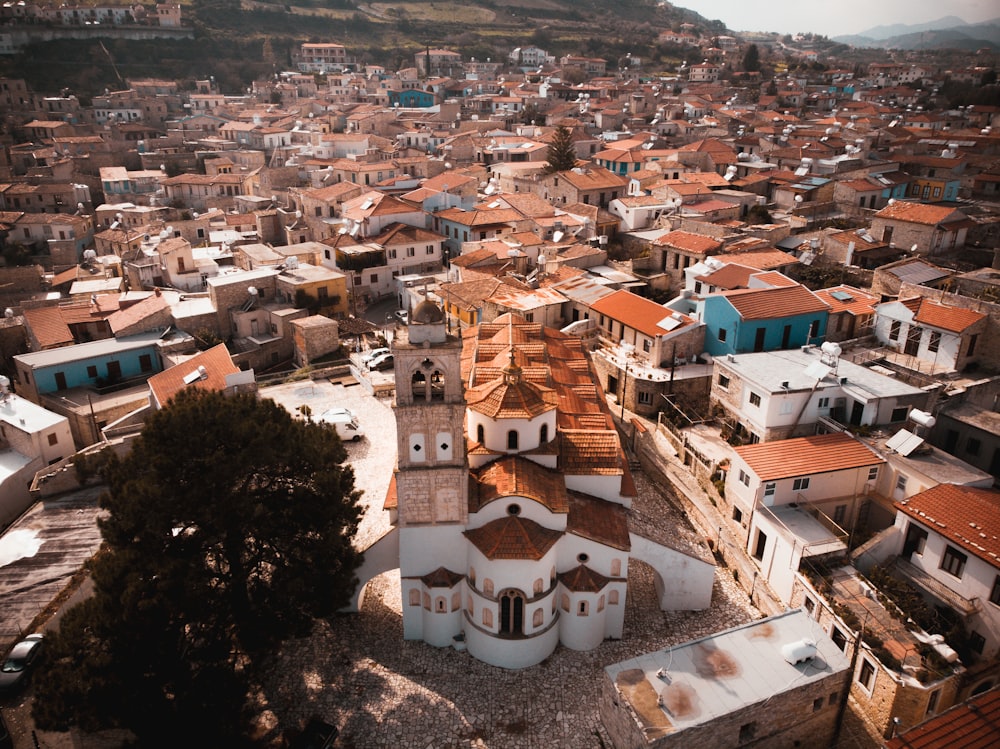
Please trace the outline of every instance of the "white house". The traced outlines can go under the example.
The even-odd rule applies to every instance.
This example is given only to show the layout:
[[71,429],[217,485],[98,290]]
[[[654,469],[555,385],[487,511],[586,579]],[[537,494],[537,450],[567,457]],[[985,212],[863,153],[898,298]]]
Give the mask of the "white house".
[[726,479],[725,500],[730,506],[732,528],[746,539],[746,548],[776,593],[787,603],[790,599],[796,573],[802,558],[844,553],[851,532],[857,522],[864,498],[873,491],[885,461],[864,443],[844,432],[832,433],[736,447]]
[[978,360],[981,347],[979,340],[986,330],[988,315],[971,309],[944,305],[928,298],[917,297],[909,299],[884,303],[876,306],[875,335],[881,344],[933,366],[934,373],[959,371]]
[[622,637],[630,558],[639,558],[653,566],[661,607],[668,609],[703,609],[710,604],[714,564],[707,548],[673,547],[629,532],[627,517],[636,490],[602,390],[580,339],[511,314],[463,331],[462,339],[448,332],[444,311],[427,299],[411,310],[409,325],[394,339],[398,466],[385,505],[396,528],[365,552],[366,560],[358,575],[363,587],[375,575],[398,567],[401,581],[404,638],[468,650],[476,659],[508,669],[539,664],[560,645],[577,650],[592,650],[604,640]]
[[0,375],[0,526],[5,526],[31,504],[29,488],[36,473],[43,468],[75,453],[76,449],[69,424],[69,420],[9,391],[9,379]]
[[765,442],[815,432],[817,423],[862,426],[903,424],[912,408],[922,409],[928,404],[929,393],[870,367],[866,367],[839,358],[839,346],[825,342],[822,347],[810,346],[794,349],[733,355],[714,359],[710,403],[724,413],[734,432],[751,442]]

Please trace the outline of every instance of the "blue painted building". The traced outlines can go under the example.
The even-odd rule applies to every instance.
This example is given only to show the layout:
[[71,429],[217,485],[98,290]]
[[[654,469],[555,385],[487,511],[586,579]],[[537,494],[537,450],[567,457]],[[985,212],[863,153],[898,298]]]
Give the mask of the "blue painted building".
[[705,351],[713,356],[794,348],[810,343],[817,344],[823,341],[829,310],[829,306],[807,288],[797,285],[740,290],[708,296],[698,301],[695,315],[705,323]]
[[388,95],[390,106],[397,106],[401,108],[427,108],[436,105],[436,97],[432,92],[416,89],[409,90],[395,91],[390,91]]
[[93,389],[95,393],[124,382],[146,378],[163,370],[158,344],[163,332],[157,331],[116,339],[112,338],[18,355],[14,357],[17,376],[16,385],[18,392],[28,399],[38,403],[43,395],[81,387]]

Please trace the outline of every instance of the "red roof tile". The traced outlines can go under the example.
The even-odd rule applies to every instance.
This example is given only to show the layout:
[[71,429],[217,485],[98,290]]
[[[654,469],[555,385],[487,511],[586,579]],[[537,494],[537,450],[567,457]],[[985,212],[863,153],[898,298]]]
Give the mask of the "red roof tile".
[[759,319],[769,319],[829,310],[828,305],[803,286],[794,286],[744,290],[725,292],[725,296],[744,320]]
[[898,510],[929,526],[933,530],[996,567],[1000,567],[1000,491],[947,484],[941,484],[932,488],[895,503]]
[[988,315],[969,309],[943,305],[924,297],[914,318],[915,322],[953,332],[959,333],[985,319]]
[[1000,688],[995,688],[971,698],[905,731],[885,743],[886,749],[993,749],[1000,744]]
[[563,532],[548,529],[529,519],[514,515],[508,515],[478,528],[465,531],[463,535],[483,554],[490,560],[505,559],[523,559],[540,560],[562,536]]
[[735,447],[736,452],[762,481],[772,481],[778,479],[817,474],[883,464],[884,460],[864,444],[847,433],[831,433]]
[[[181,363],[167,369],[149,378],[148,384],[157,402],[161,408],[179,391],[187,387],[210,390],[224,390],[226,386],[226,376],[241,371],[233,363],[225,344],[219,344],[214,347],[200,353]],[[195,380],[189,384],[184,382],[184,378],[197,370],[200,365],[205,367],[205,378]]]

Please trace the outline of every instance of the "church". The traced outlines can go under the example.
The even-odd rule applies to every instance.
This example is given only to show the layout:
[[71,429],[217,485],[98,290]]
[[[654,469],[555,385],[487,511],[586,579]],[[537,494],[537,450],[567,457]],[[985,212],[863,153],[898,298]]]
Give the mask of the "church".
[[[365,568],[358,572],[363,583],[398,560],[404,638],[466,650],[479,660],[508,669],[539,664],[559,646],[588,651],[608,638],[622,638],[632,536],[628,526],[628,513],[636,492],[619,436],[581,339],[510,314],[453,335],[448,329],[443,310],[432,301],[423,301],[410,312],[410,323],[393,342],[398,458],[385,505],[394,529],[367,552]],[[703,609],[711,600],[711,563],[698,573],[708,586],[678,607]],[[661,587],[670,587],[671,571],[660,563]],[[684,559],[675,569],[697,566],[698,560]],[[660,560],[674,551],[657,547]]]

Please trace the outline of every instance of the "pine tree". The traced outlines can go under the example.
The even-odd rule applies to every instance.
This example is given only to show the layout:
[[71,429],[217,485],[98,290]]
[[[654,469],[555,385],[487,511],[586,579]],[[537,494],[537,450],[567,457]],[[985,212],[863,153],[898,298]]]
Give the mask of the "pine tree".
[[108,514],[100,523],[105,545],[91,565],[94,595],[64,615],[59,630],[48,639],[49,665],[37,675],[34,716],[39,729],[123,727],[133,731],[142,747],[190,745],[193,726],[198,726],[197,746],[247,746],[248,695],[256,681],[254,674],[268,652],[287,638],[308,634],[317,617],[329,617],[350,601],[361,556],[351,543],[360,517],[352,470],[342,465],[347,453],[330,427],[293,417],[272,400],[187,389],[151,417],[126,457],[110,456],[101,473],[108,487],[100,502]]
[[547,152],[547,166],[546,171],[550,173],[571,170],[576,164],[577,159],[573,143],[571,130],[561,124],[555,131]]

